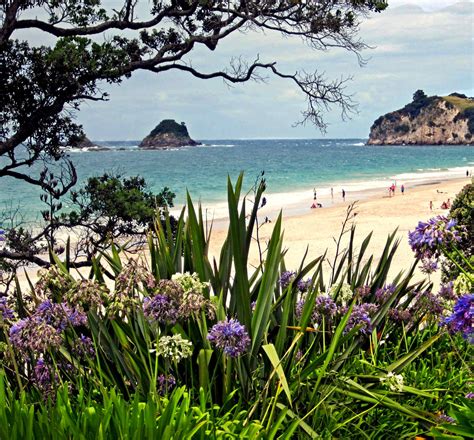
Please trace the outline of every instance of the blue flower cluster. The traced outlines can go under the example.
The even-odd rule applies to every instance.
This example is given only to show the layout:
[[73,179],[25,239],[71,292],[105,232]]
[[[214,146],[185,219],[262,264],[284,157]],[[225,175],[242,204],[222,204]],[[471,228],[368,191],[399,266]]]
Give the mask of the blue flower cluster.
[[148,297],[144,298],[143,307],[144,315],[148,318],[163,324],[175,324],[179,316],[179,303],[169,296],[164,294],[158,294],[150,298]]
[[227,320],[220,321],[212,327],[208,334],[207,339],[216,347],[223,350],[225,354],[231,357],[238,357],[247,352],[251,342],[250,338],[245,328],[238,320],[225,318]]
[[25,356],[30,352],[37,354],[46,354],[50,349],[59,347],[61,345],[63,332],[69,327],[78,327],[87,325],[87,316],[82,312],[72,308],[65,303],[57,304],[47,300],[40,304],[31,316],[18,321],[11,326],[9,334],[11,343]]
[[365,335],[368,335],[372,333],[372,319],[373,315],[377,312],[378,308],[377,304],[369,303],[365,303],[363,304],[357,305],[353,308],[345,329],[343,333],[347,333],[356,327],[359,327],[359,332]]
[[454,307],[454,312],[441,323],[447,326],[450,332],[455,333],[460,332],[470,343],[474,343],[474,294],[467,294],[460,297]]
[[13,319],[14,315],[13,310],[8,306],[7,302],[7,298],[3,296],[4,297],[0,297],[0,318],[3,318],[4,320],[9,319]]
[[[295,280],[296,276],[296,272],[294,271],[286,271],[282,272],[278,282],[280,285],[282,289],[283,289],[287,288],[289,284]],[[296,286],[297,288],[300,292],[304,292],[308,290],[311,285],[312,280],[309,278],[305,280],[299,280]]]
[[376,290],[375,294],[376,302],[380,304],[384,304],[390,297],[395,291],[396,287],[392,284],[390,284]]
[[409,232],[409,243],[417,258],[428,259],[439,257],[441,247],[449,247],[461,241],[462,237],[465,232],[463,228],[458,226],[455,219],[449,219],[444,216],[437,216],[425,222],[420,221],[414,231]]

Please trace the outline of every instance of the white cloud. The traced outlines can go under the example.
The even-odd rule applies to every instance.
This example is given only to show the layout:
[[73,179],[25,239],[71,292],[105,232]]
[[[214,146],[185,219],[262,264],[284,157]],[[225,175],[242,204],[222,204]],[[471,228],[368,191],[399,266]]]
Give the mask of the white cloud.
[[[192,53],[190,57],[194,66],[209,71],[225,67],[231,58],[240,55],[251,61],[259,54],[262,61],[277,60],[280,68],[292,73],[300,69],[324,71],[329,79],[352,75],[354,79],[348,86],[347,92],[353,95],[359,103],[359,112],[351,121],[342,123],[337,108],[326,116],[331,124],[327,135],[333,137],[366,137],[371,124],[379,115],[400,107],[409,101],[414,91],[420,88],[431,94],[442,94],[459,91],[473,96],[473,2],[456,3],[448,0],[389,0],[390,8],[385,12],[372,16],[361,25],[361,36],[373,49],[362,53],[369,60],[366,66],[360,67],[355,56],[342,50],[332,50],[328,52],[313,52],[298,39],[284,39],[276,35],[259,33],[239,34],[225,41],[212,53],[202,49]],[[320,133],[312,127],[292,127],[305,105],[304,96],[289,82],[269,76],[266,84],[247,83],[230,88],[220,80],[201,81],[179,72],[156,75],[141,72],[117,87],[107,88],[111,96],[110,103],[93,103],[83,108],[79,116],[89,136],[94,139],[142,138],[163,118],[171,117],[186,121],[193,135],[198,138],[288,137],[321,137]]]

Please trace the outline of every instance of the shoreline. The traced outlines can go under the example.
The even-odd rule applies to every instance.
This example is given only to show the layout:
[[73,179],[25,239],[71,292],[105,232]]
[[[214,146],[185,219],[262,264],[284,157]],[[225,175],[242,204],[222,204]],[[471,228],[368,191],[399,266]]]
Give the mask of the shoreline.
[[[405,195],[401,195],[398,190],[392,198],[385,191],[374,194],[364,194],[364,198],[353,197],[323,209],[307,209],[304,214],[294,215],[284,210],[282,229],[284,235],[285,265],[289,271],[298,268],[305,253],[308,248],[306,263],[321,255],[327,250],[329,259],[333,259],[335,248],[333,238],[338,236],[348,207],[352,202],[357,202],[355,206],[356,217],[350,223],[356,224],[355,245],[357,249],[371,231],[372,237],[366,252],[364,263],[370,255],[374,255],[374,265],[378,262],[388,235],[397,229],[396,237],[401,241],[389,273],[389,279],[397,275],[400,271],[409,269],[414,262],[414,256],[408,244],[408,231],[413,230],[420,221],[424,221],[437,215],[446,215],[449,209],[441,209],[441,203],[449,198],[452,202],[459,191],[467,184],[471,182],[471,178],[464,177],[423,183],[406,188]],[[218,258],[220,249],[227,231],[224,223],[213,229],[209,252],[210,258]],[[259,232],[261,243],[266,243],[270,238],[273,227],[272,223],[261,225]],[[249,265],[255,267],[260,259],[255,245],[249,255]],[[436,288],[441,283],[439,269],[430,278]],[[418,281],[429,277],[416,268],[414,279]],[[430,199],[433,203],[433,211],[429,207]],[[346,236],[343,240],[343,247],[347,242]]]
[[[352,202],[360,202],[380,198],[388,198],[388,188],[392,183],[396,183],[396,195],[401,195],[400,190],[401,185],[404,184],[406,196],[419,188],[442,185],[446,182],[459,181],[470,182],[471,177],[465,177],[466,167],[457,167],[443,173],[427,172],[417,174],[413,173],[410,177],[405,173],[386,178],[385,180],[377,179],[371,182],[367,181],[350,181],[334,184],[333,188],[334,197],[330,195],[331,186],[324,185],[317,188],[317,203],[321,203],[323,210],[345,205]],[[281,193],[264,192],[267,204],[259,210],[259,217],[263,219],[267,217],[273,221],[282,210],[283,217],[296,217],[303,216],[313,211],[318,211],[322,208],[312,209],[310,208],[314,201],[313,194],[313,188],[308,188],[307,192],[298,190]],[[211,204],[202,204],[203,214],[213,222],[213,230],[222,230],[228,228],[228,221],[227,202],[220,202]],[[345,200],[342,199],[341,190],[345,189],[346,195]],[[247,203],[248,213],[252,208],[251,203]],[[175,212],[180,213],[182,207]],[[403,181],[400,177],[406,177]],[[367,186],[372,183],[372,187]]]
[[[299,267],[302,258],[308,248],[307,262],[321,255],[327,250],[327,259],[334,258],[334,247],[333,237],[337,237],[348,207],[351,203],[355,203],[357,215],[353,222],[356,226],[355,245],[357,249],[363,240],[369,233],[374,232],[366,253],[365,263],[370,255],[374,254],[374,264],[377,263],[388,235],[398,228],[397,237],[401,241],[389,274],[389,279],[402,270],[408,270],[414,261],[413,254],[408,244],[407,234],[409,230],[413,230],[419,222],[440,214],[447,214],[448,210],[440,208],[441,203],[449,198],[452,202],[459,191],[467,184],[471,182],[471,178],[464,177],[422,182],[407,187],[403,196],[398,189],[393,197],[388,197],[388,191],[379,189],[361,191],[348,194],[345,202],[339,199],[323,208],[313,209],[301,207],[296,215],[292,210],[283,209],[283,222],[282,229],[284,236],[283,245],[286,250],[285,264],[289,271]],[[221,247],[227,233],[228,219],[214,220],[209,248],[209,258],[218,260]],[[271,218],[272,222],[262,225],[262,221],[273,208],[266,207],[259,211],[260,227],[259,231],[260,241],[264,245],[270,238],[276,216]],[[260,259],[255,244],[251,249],[249,260],[249,267],[256,267]],[[33,282],[36,282],[38,267],[31,266],[24,268]],[[439,270],[430,277],[436,287],[440,282]],[[18,274],[21,286],[27,286],[25,274],[23,270]],[[428,277],[416,269],[414,279],[418,281]],[[429,200],[433,201],[433,211],[429,209]],[[137,254],[139,256],[146,254],[146,250]],[[341,244],[346,245],[346,239]]]

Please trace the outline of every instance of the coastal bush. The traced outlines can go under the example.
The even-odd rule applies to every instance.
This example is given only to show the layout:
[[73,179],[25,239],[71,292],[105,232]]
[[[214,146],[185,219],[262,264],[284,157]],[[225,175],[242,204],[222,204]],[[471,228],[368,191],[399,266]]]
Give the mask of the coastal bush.
[[428,97],[422,90],[418,90],[414,93],[412,102],[406,105],[399,111],[403,114],[408,115],[412,119],[416,118],[420,113],[422,109],[428,106],[439,98],[438,96],[434,96]]
[[408,124],[402,124],[395,126],[394,129],[396,132],[402,134],[402,135],[408,133],[410,130],[410,128]]
[[167,119],[162,121],[151,131],[149,136],[156,136],[160,134],[168,133],[172,133],[176,135],[181,137],[185,137],[189,136],[188,131],[184,122],[178,124],[175,120]]
[[[48,255],[50,250],[59,254],[68,249],[68,263],[78,267],[91,266],[94,255],[108,246],[111,240],[117,241],[129,251],[135,250],[146,241],[146,232],[153,227],[156,218],[163,219],[163,212],[173,206],[175,195],[167,186],[156,194],[148,191],[146,181],[140,177],[124,177],[107,173],[101,176],[89,178],[81,188],[71,193],[71,202],[66,213],[56,198],[42,194],[42,200],[48,205],[42,213],[45,223],[34,229],[14,225],[13,219],[11,226],[6,228],[5,241],[0,252],[0,264],[3,268],[0,283],[9,291],[16,272],[22,266],[33,263],[42,267],[47,267],[52,263]],[[170,235],[174,234],[176,219],[170,216]],[[74,238],[73,246],[61,237],[70,233]]]
[[63,224],[73,228],[78,226],[89,231],[86,240],[92,247],[88,251],[89,256],[111,239],[115,239],[140,235],[144,235],[153,224],[157,216],[161,218],[164,209],[172,208],[175,195],[167,186],[156,195],[148,191],[145,179],[138,177],[123,178],[119,175],[105,174],[101,176],[89,178],[84,186],[71,194],[73,209],[61,217]]
[[[241,198],[242,175],[234,185],[228,182],[229,230],[218,261],[210,261],[207,252],[210,237],[200,209],[196,210],[188,194],[187,221],[181,213],[174,240],[166,232],[170,227],[169,217],[155,223],[155,231],[149,234],[147,261],[128,257],[115,245],[97,256],[89,279],[75,279],[67,262],[53,255],[55,263],[24,296],[19,289],[16,296],[0,301],[2,335],[2,377],[8,398],[0,404],[10,430],[12,409],[28,415],[31,427],[42,423],[47,413],[70,408],[69,430],[82,423],[94,429],[112,416],[102,410],[118,395],[116,426],[124,426],[130,418],[151,417],[152,429],[162,429],[154,408],[184,396],[178,413],[197,431],[227,429],[243,438],[275,438],[327,438],[353,436],[372,429],[374,438],[385,433],[418,434],[440,424],[439,417],[468,392],[469,371],[466,366],[470,348],[466,324],[457,316],[465,312],[464,290],[448,289],[437,294],[426,281],[414,282],[412,277],[415,266],[389,280],[389,269],[399,243],[391,233],[379,259],[365,255],[371,236],[363,241],[359,250],[354,248],[353,207],[349,207],[341,235],[350,234],[349,248],[337,252],[328,275],[323,269],[324,256],[300,265],[296,272],[285,269],[280,216],[275,222],[271,238],[254,273],[248,273],[248,259],[252,238],[258,228],[258,212],[266,182],[256,183],[249,214]],[[412,238],[416,251],[436,253],[422,240],[413,240],[429,231],[420,227]],[[454,229],[444,237],[448,245],[456,236]],[[76,411],[85,402],[95,410]],[[373,427],[376,420],[385,421],[377,430]],[[204,418],[195,416],[198,406]]]
[[[457,249],[461,252],[463,256],[474,264],[474,183],[469,183],[463,187],[461,191],[456,196],[452,203],[448,217],[456,221],[458,225],[462,226],[466,229],[466,233],[457,245]],[[454,279],[458,276],[460,272],[458,264],[462,264],[462,258],[458,255],[451,255],[456,263],[449,260],[445,261],[442,267],[443,280]]]

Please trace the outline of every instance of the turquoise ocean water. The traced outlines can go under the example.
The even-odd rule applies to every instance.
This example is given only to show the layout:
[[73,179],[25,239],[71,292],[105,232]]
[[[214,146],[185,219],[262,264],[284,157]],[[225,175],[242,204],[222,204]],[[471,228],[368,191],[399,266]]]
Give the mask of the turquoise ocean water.
[[[101,145],[111,147],[111,151],[95,152],[74,149],[68,153],[76,166],[80,181],[103,172],[118,172],[124,175],[139,175],[145,177],[151,190],[157,191],[166,185],[176,193],[176,205],[184,203],[186,188],[190,191],[195,201],[199,200],[206,206],[214,207],[217,214],[224,205],[226,194],[226,179],[229,174],[234,180],[242,170],[245,174],[248,188],[263,169],[267,180],[269,198],[277,205],[302,203],[306,207],[307,201],[311,201],[313,188],[317,188],[318,195],[328,195],[332,186],[337,194],[343,188],[349,192],[370,189],[384,188],[394,181],[407,186],[440,179],[464,176],[467,169],[474,169],[474,148],[466,146],[365,146],[365,139],[326,139],[304,140],[275,139],[271,140],[217,140],[203,141],[203,146],[161,151],[144,151],[137,149],[137,141],[97,142]],[[0,182],[0,207],[12,201],[21,206],[29,219],[33,218],[41,207],[38,190],[24,183],[2,178]]]

